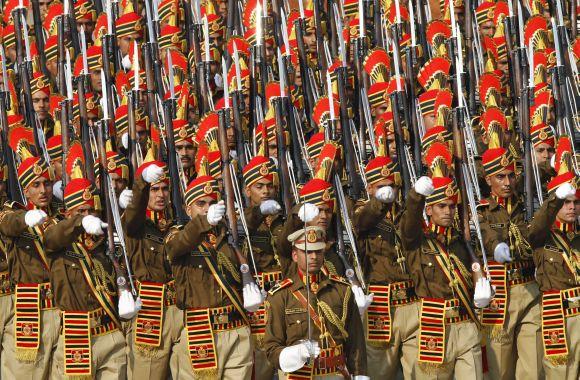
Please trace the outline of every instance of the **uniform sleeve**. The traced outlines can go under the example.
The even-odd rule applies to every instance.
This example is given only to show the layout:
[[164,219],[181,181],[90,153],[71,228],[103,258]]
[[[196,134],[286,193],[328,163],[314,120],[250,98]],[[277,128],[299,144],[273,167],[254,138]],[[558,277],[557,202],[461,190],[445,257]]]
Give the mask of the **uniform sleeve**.
[[291,258],[292,244],[287,240],[288,236],[299,229],[304,223],[300,220],[298,216],[298,211],[301,205],[296,205],[288,216],[280,232],[276,241],[276,248],[278,253],[280,257]]
[[359,235],[369,231],[374,227],[383,219],[386,214],[387,209],[389,205],[381,202],[374,197],[372,197],[369,201],[355,208],[353,219],[353,227],[358,236]]
[[484,246],[486,252],[488,257],[493,258],[493,253],[497,245],[502,242],[498,233],[491,228],[489,221],[485,216],[487,210],[483,209],[478,211],[478,217],[480,229]]
[[25,215],[27,211],[23,210],[17,210],[15,211],[7,210],[0,213],[1,218],[0,221],[0,234],[4,235],[4,236],[13,238],[19,236],[26,231],[28,227],[25,222]]
[[274,368],[280,369],[279,358],[281,352],[286,346],[285,313],[285,309],[282,295],[280,292],[273,295],[269,295],[266,301],[267,322],[265,332],[264,343],[264,347],[268,360]]
[[540,209],[536,211],[536,212],[529,228],[529,234],[528,241],[533,249],[543,246],[550,233],[551,227],[555,220],[558,212],[564,204],[564,200],[557,198],[553,193],[549,199],[545,201]]
[[259,227],[265,219],[265,216],[261,214],[259,206],[255,206],[244,209],[244,214],[248,228],[250,234],[258,230]]
[[425,197],[419,194],[413,189],[411,189],[408,194],[405,206],[400,222],[400,234],[403,247],[407,250],[413,250],[418,248],[421,244],[423,237],[423,220],[422,218],[425,201]]
[[184,228],[173,235],[169,234],[165,246],[166,252],[169,259],[171,262],[188,253],[202,242],[204,234],[210,231],[212,227],[204,216],[198,216],[187,223],[187,224]]
[[125,228],[127,235],[131,237],[137,237],[142,230],[145,224],[144,223],[146,216],[146,211],[149,198],[149,191],[150,185],[139,176],[135,181],[133,187],[133,200],[127,207],[123,215]]
[[84,231],[82,224],[83,215],[77,215],[73,217],[65,219],[52,226],[48,227],[43,236],[46,253],[50,255],[72,245]]
[[[359,312],[353,296],[350,296],[348,304],[349,313],[346,325],[347,326],[349,335],[345,345],[345,350],[347,358],[347,368],[352,375],[367,375],[367,359],[365,338],[365,334]],[[351,292],[350,287],[347,291]]]

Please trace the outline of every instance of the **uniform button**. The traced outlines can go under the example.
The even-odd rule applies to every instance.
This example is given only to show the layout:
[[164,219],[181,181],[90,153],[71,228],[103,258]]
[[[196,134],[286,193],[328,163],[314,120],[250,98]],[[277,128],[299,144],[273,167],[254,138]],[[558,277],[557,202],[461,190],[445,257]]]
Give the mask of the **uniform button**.
[[202,269],[203,266],[202,265],[198,265],[198,268],[201,269]]
[[552,258],[550,258],[549,261],[552,262],[555,260]]
[[150,247],[150,250],[153,251],[156,249],[154,247]]
[[430,261],[428,264],[429,268],[430,267],[433,265]]
[[296,323],[299,324],[301,323],[301,320],[296,320]]
[[30,249],[30,246],[28,245],[24,247],[28,250]]
[[76,264],[74,263],[71,264],[72,267],[76,267]]

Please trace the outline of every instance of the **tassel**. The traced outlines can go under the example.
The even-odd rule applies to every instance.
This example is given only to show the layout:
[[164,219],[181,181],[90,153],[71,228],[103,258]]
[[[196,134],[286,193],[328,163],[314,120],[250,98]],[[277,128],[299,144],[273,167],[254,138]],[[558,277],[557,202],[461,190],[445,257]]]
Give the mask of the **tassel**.
[[217,379],[217,375],[218,373],[217,368],[212,368],[210,369],[196,370],[193,372],[193,376],[195,380],[212,380]]
[[16,358],[18,361],[25,362],[35,362],[37,357],[38,351],[38,349],[28,349],[16,348],[15,353]]

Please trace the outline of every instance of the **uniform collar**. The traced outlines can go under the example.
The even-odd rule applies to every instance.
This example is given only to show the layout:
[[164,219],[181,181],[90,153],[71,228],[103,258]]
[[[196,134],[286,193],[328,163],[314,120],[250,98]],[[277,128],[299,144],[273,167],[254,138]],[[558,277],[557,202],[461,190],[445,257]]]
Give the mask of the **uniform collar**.
[[[310,288],[313,293],[317,293],[324,287],[329,284],[327,269],[323,266],[319,272],[315,274],[310,275]],[[306,289],[306,284],[307,276],[302,273],[298,268],[294,275],[294,279],[293,290]]]
[[571,232],[575,232],[577,227],[575,223],[567,223],[561,222],[558,220],[556,220],[553,225],[552,227],[552,231],[554,231],[561,232],[566,234]]
[[166,229],[169,225],[169,220],[167,219],[164,211],[158,212],[153,211],[148,208],[146,210],[146,215],[147,219],[160,229],[162,230]]
[[428,234],[432,237],[448,245],[451,241],[453,234],[453,227],[445,227],[439,226],[433,223],[429,222],[425,228]]

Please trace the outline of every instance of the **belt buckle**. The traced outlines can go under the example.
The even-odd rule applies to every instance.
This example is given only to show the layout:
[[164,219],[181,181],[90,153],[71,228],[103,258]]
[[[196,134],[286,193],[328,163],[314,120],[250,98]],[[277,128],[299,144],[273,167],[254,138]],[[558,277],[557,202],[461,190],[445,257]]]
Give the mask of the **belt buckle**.
[[90,325],[91,329],[97,328],[97,327],[101,326],[101,320],[100,316],[94,316],[90,318]]
[[569,309],[576,308],[580,307],[580,299],[568,299],[568,307]]
[[510,274],[511,280],[520,280],[522,276],[521,274],[521,270],[519,268],[515,268],[511,270],[510,269]]
[[221,324],[225,324],[229,323],[229,315],[227,314],[217,314],[216,317],[217,323]]
[[445,310],[445,317],[448,318],[455,318],[459,317],[459,308],[457,307],[451,307]]
[[46,299],[50,300],[53,298],[53,294],[51,288],[45,288],[47,289],[42,289],[41,294],[42,299]]
[[407,293],[406,289],[398,289],[394,294],[394,299],[399,301],[407,298]]

